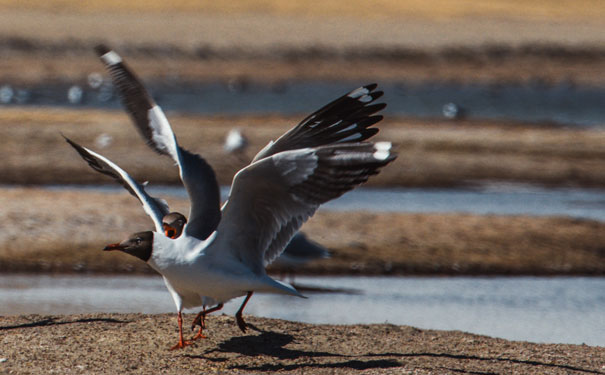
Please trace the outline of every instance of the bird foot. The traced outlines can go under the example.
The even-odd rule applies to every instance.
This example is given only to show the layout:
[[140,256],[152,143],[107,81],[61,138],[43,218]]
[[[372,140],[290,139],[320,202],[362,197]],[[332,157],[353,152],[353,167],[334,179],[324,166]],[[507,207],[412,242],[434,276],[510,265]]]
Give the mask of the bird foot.
[[207,339],[207,335],[206,337],[202,332],[202,328],[200,328],[200,329],[197,333],[191,340],[194,341],[200,339]]
[[173,350],[180,349],[187,347],[185,346],[189,346],[193,344],[193,342],[184,340],[179,340],[179,342],[169,350]]

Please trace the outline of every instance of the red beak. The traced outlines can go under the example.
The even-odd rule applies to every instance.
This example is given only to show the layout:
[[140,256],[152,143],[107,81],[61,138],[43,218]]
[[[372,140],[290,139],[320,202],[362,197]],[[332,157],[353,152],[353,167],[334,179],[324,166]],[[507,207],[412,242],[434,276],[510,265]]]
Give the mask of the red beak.
[[106,251],[119,250],[123,250],[123,247],[119,245],[121,244],[119,243],[114,243],[116,244],[111,244],[106,246],[103,250]]

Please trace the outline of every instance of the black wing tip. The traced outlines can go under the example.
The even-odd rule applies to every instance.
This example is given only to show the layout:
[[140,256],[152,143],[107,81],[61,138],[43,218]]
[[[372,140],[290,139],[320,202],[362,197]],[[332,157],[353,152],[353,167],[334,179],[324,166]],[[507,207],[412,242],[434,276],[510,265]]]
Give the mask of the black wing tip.
[[95,46],[94,49],[98,56],[100,57],[111,51],[111,49],[107,46],[104,44],[99,44]]
[[65,140],[65,141],[77,150],[81,149],[83,147],[81,146],[67,137],[62,133],[60,133],[61,135]]
[[376,92],[371,92],[370,94],[373,100],[371,101],[373,101],[383,96],[384,94],[384,92],[382,91],[374,91]]
[[383,120],[384,116],[380,114],[376,115],[372,115],[365,118],[359,121],[358,122],[358,126],[365,128],[367,128]]
[[68,143],[71,146],[79,153],[82,158],[92,166],[91,159],[92,158],[94,159],[90,154],[84,147],[73,141],[64,136],[65,139]]
[[364,86],[362,87],[364,88],[371,92],[372,91],[377,88],[378,84],[376,83],[372,83]]

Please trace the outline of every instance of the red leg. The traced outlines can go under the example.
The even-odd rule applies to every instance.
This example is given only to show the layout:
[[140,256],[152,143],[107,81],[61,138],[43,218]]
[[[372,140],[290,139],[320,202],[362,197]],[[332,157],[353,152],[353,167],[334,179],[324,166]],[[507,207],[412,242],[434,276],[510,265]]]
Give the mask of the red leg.
[[179,341],[176,345],[171,348],[171,350],[180,349],[192,344],[192,343],[183,339],[182,324],[182,314],[180,310],[178,313],[178,319],[179,337]]
[[242,316],[243,309],[244,309],[247,303],[251,297],[253,293],[252,291],[249,291],[243,303],[239,309],[236,314],[236,319],[238,326],[242,332],[246,333],[246,324],[243,319]]
[[[203,310],[198,314],[194,320],[194,324],[192,325],[192,329],[196,328],[195,327],[195,321],[199,319],[200,324],[200,328],[198,332],[191,340],[195,340],[203,338],[203,339],[208,338],[202,333],[205,326],[205,319],[206,308],[207,307],[203,306]],[[205,318],[201,318],[202,317],[203,317]]]
[[203,309],[196,317],[193,321],[191,326],[192,330],[194,330],[196,325],[200,326],[198,333],[194,336],[193,340],[196,340],[200,338],[206,338],[206,337],[202,332],[204,328],[205,330],[205,318],[207,314],[217,311],[223,308],[223,304],[222,303],[208,310],[205,309],[205,306]]

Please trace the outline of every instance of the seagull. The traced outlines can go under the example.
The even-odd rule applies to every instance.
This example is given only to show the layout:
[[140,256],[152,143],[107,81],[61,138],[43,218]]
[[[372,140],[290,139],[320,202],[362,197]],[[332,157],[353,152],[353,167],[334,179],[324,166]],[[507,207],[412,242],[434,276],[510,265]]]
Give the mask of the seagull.
[[[187,221],[186,217],[182,214],[178,212],[169,212],[169,208],[167,202],[163,199],[150,196],[145,189],[146,184],[141,184],[136,181],[124,170],[107,158],[95,152],[80,145],[64,136],[65,139],[93,169],[103,174],[110,176],[120,183],[134,196],[140,201],[143,206],[144,210],[150,217],[154,223],[155,227],[158,232],[163,232],[165,236],[172,239],[176,239],[180,236]],[[202,331],[205,326],[204,319],[199,320],[200,329],[193,339],[205,338]],[[211,304],[215,304],[212,299],[208,297],[204,297],[203,312],[206,311],[206,305]],[[108,246],[105,250],[113,250],[112,246]]]
[[[316,242],[311,240],[302,232],[297,232],[285,248],[281,255],[272,264],[288,268],[295,267],[313,260],[330,258],[331,254],[327,249]],[[175,239],[180,236],[187,221],[185,216],[177,212],[173,212],[164,216],[162,220],[163,229],[166,236]]]
[[243,153],[247,147],[248,147],[249,143],[247,139],[243,133],[239,128],[232,128],[228,133],[225,139],[223,146],[224,151],[231,154],[234,153]]
[[[163,114],[161,108],[151,100],[151,96],[143,84],[117,53],[100,44],[96,49],[99,56],[109,71],[113,81],[122,100],[137,129],[145,128],[144,120],[146,108],[156,107],[156,111]],[[278,259],[282,265],[290,265],[303,263],[321,257],[329,257],[328,251],[315,242],[308,240],[304,234],[297,233],[286,247],[282,254]],[[243,154],[249,145],[249,141],[239,127],[230,130],[225,140],[223,147],[226,152],[235,154],[242,160]],[[184,215],[177,213],[172,213],[181,220],[177,227],[169,222],[165,216],[163,219],[164,231],[167,236],[173,238],[179,237],[183,227],[187,220]],[[337,116],[333,119],[326,119],[333,122],[338,116],[345,119],[360,109],[359,104],[350,108],[345,107],[347,101],[341,101],[340,107],[335,108],[331,116]],[[378,131],[374,129],[365,129],[367,138]],[[377,112],[384,108],[385,104],[376,104],[373,111]],[[365,105],[381,96],[382,92],[374,92],[371,100]],[[142,131],[148,145],[153,145]],[[359,118],[363,119],[364,114],[358,114]],[[364,116],[370,116],[373,112],[369,112]],[[372,126],[369,122],[365,127]],[[110,57],[114,59],[108,61]]]
[[236,314],[237,324],[243,332],[247,328],[241,314],[254,291],[303,296],[291,286],[273,279],[266,274],[265,267],[277,257],[303,223],[310,218],[321,204],[338,197],[362,183],[396,158],[389,142],[365,142],[379,131],[371,126],[382,120],[382,116],[374,114],[385,107],[385,103],[371,104],[383,94],[372,84],[355,89],[318,110],[276,140],[270,142],[254,158],[251,164],[243,168],[234,176],[228,200],[221,209],[217,181],[213,170],[203,158],[186,150],[179,145],[164,114],[116,53],[100,45],[97,51],[108,68],[126,107],[140,132],[154,150],[173,159],[177,165],[191,202],[189,221],[185,224],[182,235],[175,239],[166,236],[161,225],[162,211],[154,212],[156,230],[136,233],[124,241],[107,246],[105,250],[119,250],[140,258],[161,274],[177,308],[179,340],[173,349],[184,347],[192,343],[183,339],[181,310],[216,303],[215,307],[201,311],[193,321],[203,327],[203,319],[207,314],[221,309],[224,303],[236,297],[247,296]]
[[166,236],[173,239],[179,238],[187,221],[186,217],[182,214],[178,212],[172,212],[162,217],[162,224],[163,230]]

